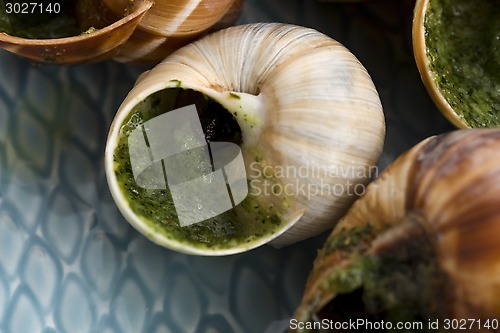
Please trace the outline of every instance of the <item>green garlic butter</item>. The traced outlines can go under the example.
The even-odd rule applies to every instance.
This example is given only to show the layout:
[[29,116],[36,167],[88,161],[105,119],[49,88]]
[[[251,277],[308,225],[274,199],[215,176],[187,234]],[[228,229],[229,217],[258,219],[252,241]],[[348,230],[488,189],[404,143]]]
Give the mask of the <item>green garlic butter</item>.
[[430,0],[429,7],[426,14],[425,23],[427,54],[430,61],[430,69],[439,88],[444,97],[460,118],[472,127],[500,127],[500,3],[496,0]]
[[[237,215],[239,210],[233,209],[216,217],[192,225],[180,227],[170,190],[146,189],[137,186],[133,176],[128,147],[128,136],[133,130],[147,121],[168,111],[192,104],[196,105],[205,135],[208,141],[223,141],[241,144],[241,134],[236,122],[227,110],[223,109],[219,104],[197,92],[180,88],[172,88],[155,93],[136,106],[122,125],[119,142],[114,153],[114,164],[115,172],[120,188],[133,212],[156,233],[160,233],[169,238],[201,248],[224,249],[236,246],[275,232],[280,227],[282,219],[277,214],[264,212],[252,203],[253,199],[250,195],[238,206],[246,212],[251,212],[255,218],[253,222],[242,222]],[[185,163],[190,163],[188,154]]]

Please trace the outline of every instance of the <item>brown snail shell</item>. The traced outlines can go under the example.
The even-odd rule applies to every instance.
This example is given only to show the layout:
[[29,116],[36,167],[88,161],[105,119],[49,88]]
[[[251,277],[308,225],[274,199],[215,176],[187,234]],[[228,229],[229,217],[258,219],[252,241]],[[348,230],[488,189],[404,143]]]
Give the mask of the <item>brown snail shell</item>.
[[73,64],[88,61],[98,61],[112,58],[118,54],[122,46],[130,37],[147,10],[151,8],[153,2],[143,2],[137,7],[135,11],[121,20],[110,25],[91,34],[64,38],[50,39],[30,39],[13,36],[8,35],[4,33],[0,33],[0,46],[6,50],[31,60],[44,63]]
[[[385,319],[397,309],[399,314],[419,308],[419,318],[473,318],[479,320],[499,318],[500,312],[500,130],[470,130],[461,130],[427,139],[401,156],[382,173],[379,178],[368,186],[365,195],[358,200],[334,229],[317,258],[307,283],[302,301],[295,315],[298,321],[309,322],[332,316],[339,320],[345,319],[344,309],[358,311],[356,317],[365,316],[375,320]],[[358,304],[355,310],[349,307],[354,303]],[[403,317],[407,322],[414,318]],[[478,332],[484,329],[476,327]]]
[[[72,64],[113,59],[121,62],[148,63],[158,62],[176,49],[192,41],[208,31],[231,9],[230,15],[231,23],[238,17],[234,14],[241,6],[241,1],[227,0],[170,1],[164,0],[159,0],[155,2],[148,0],[130,0],[101,1],[88,0],[78,16],[85,31],[91,27],[96,29],[80,35],[65,38],[33,39],[13,36],[0,32],[0,47],[36,62],[63,64]],[[106,13],[101,16],[95,13]]]

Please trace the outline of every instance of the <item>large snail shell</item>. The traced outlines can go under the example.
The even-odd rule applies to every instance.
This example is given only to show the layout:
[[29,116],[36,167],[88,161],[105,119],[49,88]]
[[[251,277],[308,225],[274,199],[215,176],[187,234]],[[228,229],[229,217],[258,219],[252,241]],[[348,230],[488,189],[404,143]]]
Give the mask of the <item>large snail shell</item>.
[[[366,184],[373,175],[369,173],[377,163],[382,150],[385,131],[384,117],[378,94],[368,73],[356,58],[343,46],[331,38],[312,29],[291,25],[270,23],[238,26],[219,31],[178,50],[141,78],[122,104],[113,123],[110,139],[117,135],[119,125],[137,104],[156,92],[164,89],[180,87],[197,91],[214,100],[234,115],[242,133],[242,149],[249,181],[253,181],[248,199],[252,205],[270,214],[274,212],[279,214],[287,227],[294,226],[272,243],[277,246],[283,246],[315,235],[335,224],[355,199],[354,188]],[[240,218],[251,221],[256,218],[253,214],[238,206]],[[279,184],[279,191],[269,192],[271,184]],[[115,143],[109,140],[107,150],[112,150]],[[107,168],[108,179],[113,177],[111,168]],[[317,191],[323,185],[324,191]]]
[[[386,169],[377,180],[369,185],[365,194],[357,201],[334,229],[317,258],[307,284],[302,302],[295,316],[302,321],[316,320],[326,311],[334,315],[342,313],[354,299],[362,298],[365,305],[373,301],[368,285],[382,286],[381,281],[406,281],[377,291],[391,299],[391,306],[402,313],[415,310],[420,319],[427,322],[427,318],[457,319],[470,318],[478,319],[499,318],[500,309],[500,130],[462,130],[427,139],[404,154]],[[382,276],[373,275],[373,268],[359,268],[362,261],[380,262],[382,255],[392,267]],[[358,315],[375,316],[390,310],[386,302],[379,307]],[[413,291],[403,297],[395,291],[403,288]],[[422,306],[417,311],[414,303],[408,305],[408,298]],[[415,264],[414,260],[427,263],[422,266]],[[403,256],[408,261],[395,261]],[[482,331],[480,326],[472,331]],[[340,281],[340,276],[344,277],[344,283]],[[355,293],[364,290],[362,295]]]
[[0,32],[0,47],[36,62],[48,63],[67,64],[114,59],[121,62],[145,63],[158,62],[176,49],[194,40],[208,31],[222,19],[226,20],[225,15],[231,9],[230,13],[231,23],[237,18],[236,14],[241,8],[241,1],[229,0],[216,0],[176,1],[160,0],[155,2],[148,0],[109,0],[105,1],[89,0],[79,0],[77,7],[78,16],[80,24],[85,30],[91,27],[96,28],[95,32],[86,33],[72,37],[44,39],[32,39],[13,36]]

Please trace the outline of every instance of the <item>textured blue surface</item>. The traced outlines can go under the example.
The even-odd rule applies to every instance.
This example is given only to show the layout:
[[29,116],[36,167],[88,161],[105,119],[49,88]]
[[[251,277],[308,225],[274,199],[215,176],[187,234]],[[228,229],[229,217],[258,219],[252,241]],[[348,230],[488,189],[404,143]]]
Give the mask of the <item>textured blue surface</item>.
[[[152,244],[129,226],[120,215],[108,191],[103,170],[103,151],[108,128],[115,112],[143,68],[127,66],[111,62],[71,67],[37,66],[0,50],[0,333],[96,332],[101,333],[183,333],[278,332],[278,328],[291,316],[300,299],[303,287],[317,250],[326,235],[280,250],[264,247],[244,254],[220,258],[195,257],[178,254]],[[241,22],[278,21],[300,24],[318,29],[343,43],[360,59],[372,76],[382,99],[387,121],[387,137],[381,168],[402,152],[425,137],[453,129],[432,104],[419,78],[411,48],[411,17],[413,1],[373,1],[368,4],[345,4],[319,3],[315,1],[247,0]]]

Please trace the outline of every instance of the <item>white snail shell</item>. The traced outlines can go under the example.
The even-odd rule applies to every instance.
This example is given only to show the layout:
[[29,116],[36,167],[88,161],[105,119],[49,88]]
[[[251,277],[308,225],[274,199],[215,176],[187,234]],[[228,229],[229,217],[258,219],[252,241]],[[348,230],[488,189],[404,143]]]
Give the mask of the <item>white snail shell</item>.
[[[248,178],[261,180],[250,191],[250,201],[261,209],[278,211],[285,221],[282,230],[253,246],[267,242],[282,233],[272,244],[279,247],[311,237],[334,225],[356,198],[353,187],[370,181],[370,172],[377,163],[382,150],[385,132],[385,123],[380,99],[369,74],[353,54],[335,40],[312,29],[287,24],[263,23],[233,27],[217,32],[178,50],[150,71],[143,75],[121,105],[112,126],[107,146],[106,169],[112,191],[117,186],[113,182],[112,156],[120,125],[136,105],[155,92],[180,86],[200,92],[214,100],[234,115],[242,133],[242,150]],[[263,186],[266,179],[296,192],[291,195],[273,193],[265,195]],[[142,231],[151,235],[139,221],[129,221]],[[284,172],[273,179],[262,175],[280,170]],[[307,192],[308,187],[318,189],[321,185],[326,189],[315,194]],[[252,212],[241,212],[242,219],[252,220]],[[257,154],[259,162],[255,163]]]

